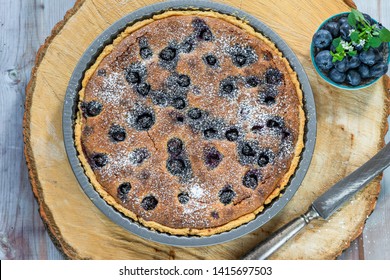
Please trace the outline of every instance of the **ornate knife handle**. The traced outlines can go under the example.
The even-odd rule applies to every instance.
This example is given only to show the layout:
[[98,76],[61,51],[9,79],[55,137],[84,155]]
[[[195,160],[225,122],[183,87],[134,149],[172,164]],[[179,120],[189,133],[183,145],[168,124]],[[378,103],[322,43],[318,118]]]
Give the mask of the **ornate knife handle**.
[[293,237],[308,224],[314,219],[318,218],[319,216],[317,212],[314,209],[310,208],[305,214],[291,221],[285,225],[275,232],[262,242],[246,255],[241,259],[246,260],[264,260],[272,254],[291,238]]

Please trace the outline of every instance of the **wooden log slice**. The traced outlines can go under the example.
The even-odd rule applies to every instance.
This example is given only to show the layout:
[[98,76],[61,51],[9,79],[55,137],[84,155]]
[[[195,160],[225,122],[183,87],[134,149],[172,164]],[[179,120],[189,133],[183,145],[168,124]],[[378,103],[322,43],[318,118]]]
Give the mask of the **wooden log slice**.
[[[312,35],[323,20],[334,14],[349,10],[354,5],[352,1],[292,1],[288,0],[274,1],[259,0],[249,1],[228,0],[222,2],[246,11],[267,24],[285,40],[297,55],[308,74],[313,89],[317,109],[318,135],[313,160],[302,185],[292,200],[273,220],[257,231],[225,244],[196,248],[178,248],[147,241],[130,233],[112,222],[96,208],[81,189],[70,167],[65,151],[62,134],[62,110],[65,93],[69,79],[80,57],[94,39],[115,21],[138,8],[157,2],[156,0],[131,1],[101,0],[79,0],[61,22],[57,24],[38,53],[27,90],[24,130],[25,151],[33,190],[39,204],[42,218],[55,243],[66,257],[73,259],[237,259],[282,225],[306,210],[312,201],[333,184],[351,172],[375,154],[384,144],[384,136],[387,130],[390,80],[387,76],[368,88],[357,91],[348,91],[337,89],[324,82],[316,73],[310,59],[309,47]],[[327,221],[315,221],[295,238],[273,255],[272,259],[334,259],[362,232],[365,221],[374,208],[380,188],[380,178],[378,178]]]

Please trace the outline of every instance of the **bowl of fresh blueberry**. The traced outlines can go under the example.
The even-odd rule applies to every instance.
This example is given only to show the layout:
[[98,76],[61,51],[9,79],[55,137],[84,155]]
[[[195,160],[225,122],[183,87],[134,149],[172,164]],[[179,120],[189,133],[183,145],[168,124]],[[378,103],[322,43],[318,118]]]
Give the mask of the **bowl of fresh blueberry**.
[[314,66],[319,75],[329,83],[336,87],[344,89],[359,89],[367,87],[374,83],[388,72],[390,40],[390,31],[368,15],[353,9],[351,11],[334,15],[323,22],[313,36],[311,46],[311,58]]

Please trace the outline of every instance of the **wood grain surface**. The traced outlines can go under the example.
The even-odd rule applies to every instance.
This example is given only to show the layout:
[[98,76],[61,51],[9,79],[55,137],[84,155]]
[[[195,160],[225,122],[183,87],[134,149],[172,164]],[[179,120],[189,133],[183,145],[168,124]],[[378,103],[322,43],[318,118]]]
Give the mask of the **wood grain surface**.
[[[35,52],[56,22],[62,17],[66,9],[72,7],[73,1],[7,1],[1,0],[0,25],[0,65],[1,69],[0,100],[0,119],[3,123],[0,127],[0,143],[1,147],[0,170],[0,259],[56,259],[63,258],[52,244],[47,235],[37,212],[37,206],[32,194],[27,178],[27,171],[24,161],[22,150],[21,122],[23,114],[24,88],[29,78],[29,73],[34,61]],[[340,258],[353,259],[359,258],[389,259],[389,222],[385,219],[389,212],[389,195],[388,182],[385,176],[383,189],[376,209],[368,221],[363,234]],[[352,159],[341,153],[341,171],[336,167],[331,170],[336,176],[329,175],[329,182],[340,177],[358,165],[362,154],[367,158],[366,152],[372,152],[363,149],[352,155]],[[389,12],[388,1],[355,1],[360,9],[369,13],[380,20],[388,18]],[[216,251],[213,247],[202,250],[202,255],[189,252],[177,255],[170,249],[160,250],[153,246],[152,254],[159,254],[158,258],[170,258],[179,257],[186,258],[203,257]],[[345,128],[340,130],[350,137],[351,129],[359,135],[377,135],[379,132],[359,131],[359,127],[350,127],[349,122],[336,125]],[[337,123],[338,112],[334,112],[329,108],[334,118],[326,121]],[[343,94],[327,87],[326,90],[337,96]],[[357,101],[357,97],[348,95],[347,102]],[[56,178],[52,178],[53,187],[59,187]],[[326,151],[321,151],[325,161],[329,159]],[[356,109],[364,109],[364,102],[360,102]],[[273,29],[278,30],[277,23],[270,24]],[[363,97],[373,101],[372,97],[366,93]],[[317,81],[315,76],[311,75],[311,79]],[[254,236],[251,240],[256,241],[258,237]],[[229,257],[236,256],[231,251]],[[299,56],[304,57],[304,53],[300,52]],[[126,1],[117,1],[124,5]],[[317,99],[324,101],[320,97],[316,95]],[[99,28],[105,27],[103,22]],[[320,18],[313,20],[320,22]],[[52,126],[50,129],[59,129]],[[328,116],[322,116],[324,120]],[[68,43],[66,47],[71,48]],[[52,95],[51,98],[58,98]],[[97,213],[98,218],[102,217]]]

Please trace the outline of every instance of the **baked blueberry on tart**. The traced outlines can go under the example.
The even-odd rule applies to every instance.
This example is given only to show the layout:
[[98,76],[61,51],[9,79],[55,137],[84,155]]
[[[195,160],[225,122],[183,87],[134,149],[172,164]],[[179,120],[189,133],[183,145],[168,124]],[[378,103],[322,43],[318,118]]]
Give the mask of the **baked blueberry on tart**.
[[102,51],[95,62],[86,72],[79,95],[79,108],[75,129],[75,141],[81,163],[93,186],[103,199],[124,215],[152,229],[178,235],[209,235],[227,231],[251,220],[285,188],[296,169],[303,146],[303,134],[305,119],[302,102],[302,92],[295,73],[281,53],[271,41],[242,21],[230,16],[210,11],[169,11],[130,26]]

